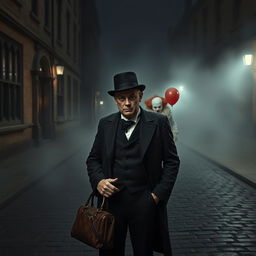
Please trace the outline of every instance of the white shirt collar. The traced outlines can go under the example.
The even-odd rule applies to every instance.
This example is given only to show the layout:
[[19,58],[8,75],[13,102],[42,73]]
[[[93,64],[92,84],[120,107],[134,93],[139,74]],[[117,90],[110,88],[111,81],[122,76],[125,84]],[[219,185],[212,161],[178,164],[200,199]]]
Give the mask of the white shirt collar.
[[121,114],[121,119],[125,119],[123,120],[128,121],[129,120],[130,121],[134,121],[136,124],[138,122],[140,113],[141,111],[140,106],[139,109],[135,117],[131,119],[128,119]]

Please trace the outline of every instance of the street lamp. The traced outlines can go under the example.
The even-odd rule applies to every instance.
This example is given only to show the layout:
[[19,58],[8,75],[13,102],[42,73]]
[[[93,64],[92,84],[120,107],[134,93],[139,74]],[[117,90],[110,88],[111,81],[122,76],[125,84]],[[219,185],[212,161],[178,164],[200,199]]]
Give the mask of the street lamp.
[[245,54],[243,57],[243,64],[246,66],[251,66],[253,62],[253,55],[251,54]]
[[64,73],[64,66],[60,65],[56,65],[56,73],[58,77],[60,75],[61,77]]
[[179,92],[183,92],[184,90],[184,86],[179,86],[179,90],[178,88]]

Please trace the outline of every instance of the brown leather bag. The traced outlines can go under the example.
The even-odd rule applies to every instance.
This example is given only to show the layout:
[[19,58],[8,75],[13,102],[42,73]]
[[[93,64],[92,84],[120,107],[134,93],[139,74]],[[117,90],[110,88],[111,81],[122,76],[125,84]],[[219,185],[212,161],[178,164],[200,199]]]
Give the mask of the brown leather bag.
[[[103,210],[106,200],[104,196],[100,209],[93,206],[94,196],[93,192],[89,197],[85,205],[80,206],[77,212],[77,214],[71,230],[71,236],[95,248],[109,249],[113,247],[114,228],[115,220],[113,215],[107,211]],[[91,199],[91,207],[89,205]]]

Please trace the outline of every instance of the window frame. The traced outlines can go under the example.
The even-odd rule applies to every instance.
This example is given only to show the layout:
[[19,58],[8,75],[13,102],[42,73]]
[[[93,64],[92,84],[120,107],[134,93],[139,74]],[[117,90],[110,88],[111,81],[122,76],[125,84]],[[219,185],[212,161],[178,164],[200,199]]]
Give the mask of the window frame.
[[[6,35],[0,31],[0,63],[0,102],[0,127],[15,125],[23,123],[23,57],[23,48],[21,44],[10,38]],[[5,58],[9,58],[8,59],[7,63]],[[6,68],[6,63],[9,65]],[[6,74],[7,71],[10,74]]]

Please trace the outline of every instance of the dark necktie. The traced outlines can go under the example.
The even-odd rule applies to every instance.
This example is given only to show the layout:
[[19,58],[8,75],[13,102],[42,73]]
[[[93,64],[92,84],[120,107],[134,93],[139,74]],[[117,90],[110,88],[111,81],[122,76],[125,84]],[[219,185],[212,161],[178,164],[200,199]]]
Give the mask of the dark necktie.
[[127,121],[123,119],[119,120],[121,121],[121,129],[125,131],[126,132],[127,132],[129,128],[135,124],[135,122],[133,121]]

